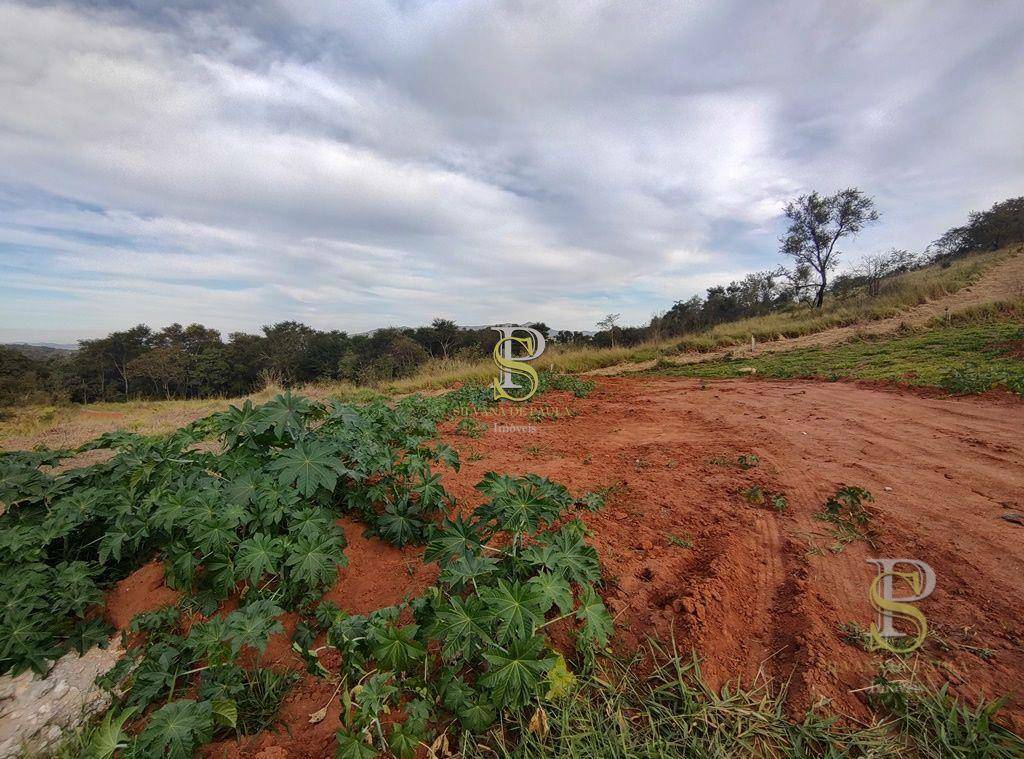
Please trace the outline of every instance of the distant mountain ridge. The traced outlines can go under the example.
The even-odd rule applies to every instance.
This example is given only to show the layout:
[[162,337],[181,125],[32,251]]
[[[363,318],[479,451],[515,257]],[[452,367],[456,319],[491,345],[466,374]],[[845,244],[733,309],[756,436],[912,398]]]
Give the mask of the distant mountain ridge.
[[30,343],[20,342],[18,343],[9,343],[3,344],[3,347],[18,351],[31,358],[38,359],[44,359],[55,356],[68,354],[77,351],[78,347],[77,345],[51,343]]

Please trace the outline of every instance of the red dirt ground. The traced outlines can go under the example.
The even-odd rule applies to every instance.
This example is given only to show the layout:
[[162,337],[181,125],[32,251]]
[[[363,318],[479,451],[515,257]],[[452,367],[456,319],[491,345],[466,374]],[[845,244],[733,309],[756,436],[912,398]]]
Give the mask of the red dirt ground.
[[[882,659],[843,641],[838,627],[852,621],[867,629],[873,619],[866,591],[875,571],[868,557],[906,557],[927,561],[938,575],[935,593],[918,604],[933,632],[920,655],[920,669],[968,699],[1008,694],[1007,715],[1015,731],[1024,732],[1024,529],[999,517],[1024,510],[1024,403],[1011,397],[945,398],[844,383],[733,381],[701,382],[677,378],[603,378],[587,400],[551,392],[538,404],[575,412],[550,421],[480,415],[490,426],[479,440],[453,434],[454,422],[445,425],[443,438],[462,452],[462,471],[444,474],[445,487],[468,509],[481,500],[473,487],[486,471],[545,474],[577,493],[615,485],[603,511],[582,512],[604,566],[604,598],[616,620],[616,650],[631,653],[650,636],[670,637],[702,655],[704,672],[715,685],[763,674],[790,682],[790,705],[795,711],[826,700],[832,710],[856,719],[868,714],[858,690],[868,685]],[[345,521],[350,564],[327,597],[355,613],[394,603],[434,580],[433,568],[421,566],[416,549],[401,550],[362,536],[358,522]],[[339,714],[336,702],[319,725],[308,725],[308,715],[327,704],[334,690],[329,684],[305,677],[287,699],[282,714],[285,726],[275,733],[211,745],[206,756],[330,757]],[[858,541],[833,554],[827,524],[811,517],[842,483],[867,488],[877,499],[870,507],[879,536],[876,550]],[[786,494],[789,508],[783,513],[749,504],[739,491],[753,485]],[[111,620],[140,610],[136,592],[123,588],[111,593]],[[285,638],[270,646],[263,662],[296,667]],[[732,464],[742,454],[757,454],[761,464],[746,471]],[[155,592],[150,576],[144,583],[130,577],[147,596]],[[976,654],[977,649],[992,649],[988,662]],[[669,538],[690,541],[690,549]]]

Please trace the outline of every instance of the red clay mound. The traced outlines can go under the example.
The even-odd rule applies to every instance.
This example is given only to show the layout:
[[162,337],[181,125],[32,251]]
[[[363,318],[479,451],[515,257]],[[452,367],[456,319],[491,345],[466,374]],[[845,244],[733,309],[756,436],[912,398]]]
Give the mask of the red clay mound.
[[[455,422],[445,424],[443,438],[462,453],[462,472],[444,474],[445,487],[469,510],[481,500],[473,487],[486,471],[541,474],[567,485],[575,494],[615,485],[603,511],[581,512],[603,561],[605,599],[616,620],[616,649],[629,654],[653,635],[697,650],[711,683],[754,679],[759,673],[790,682],[790,704],[795,712],[826,700],[839,713],[859,718],[867,713],[858,690],[868,686],[882,659],[844,640],[839,626],[853,622],[866,629],[873,619],[866,592],[876,569],[864,561],[871,557],[912,558],[930,563],[938,578],[934,594],[918,604],[932,628],[920,659],[920,671],[969,699],[1010,694],[1007,711],[1016,731],[1024,730],[1024,592],[1024,529],[999,517],[1024,510],[1024,403],[1012,398],[941,398],[842,383],[731,381],[705,383],[681,379],[603,379],[587,400],[553,392],[529,408],[560,414],[478,415],[489,427],[479,440],[454,434]],[[417,549],[401,550],[363,536],[360,523],[344,519],[350,564],[326,598],[357,614],[399,601],[434,581],[435,568],[423,566]],[[332,755],[339,714],[336,701],[323,722],[310,726],[307,718],[331,699],[332,685],[306,676],[287,699],[280,731],[207,747],[207,756],[324,757]],[[834,553],[828,524],[812,517],[843,484],[867,488],[877,499],[869,505],[878,536],[876,549],[859,540]],[[152,576],[111,594],[117,608],[131,608],[134,593],[153,596]],[[267,666],[296,667],[284,636],[262,658]],[[784,494],[789,504],[781,513],[742,492],[753,487]],[[739,456],[756,454],[758,465],[742,469]]]

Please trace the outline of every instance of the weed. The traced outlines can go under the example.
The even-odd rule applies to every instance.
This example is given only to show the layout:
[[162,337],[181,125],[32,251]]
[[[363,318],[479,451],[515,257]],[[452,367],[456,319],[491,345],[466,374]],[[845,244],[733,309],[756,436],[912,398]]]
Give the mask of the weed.
[[788,500],[784,494],[777,492],[771,492],[769,495],[769,500],[773,509],[777,512],[781,513],[786,511],[788,507]]
[[543,450],[542,446],[537,444],[532,444],[524,447],[525,453],[530,456],[536,458],[542,455]]
[[745,471],[758,466],[760,462],[759,457],[754,454],[743,454],[738,457],[737,462],[739,467]]
[[852,621],[844,623],[839,627],[840,637],[843,641],[869,652],[873,650],[871,638],[868,632],[856,622]]
[[1024,304],[1003,304],[991,310],[895,335],[857,338],[837,345],[781,351],[733,361],[719,359],[701,363],[683,364],[660,370],[662,374],[693,377],[740,377],[742,368],[749,365],[756,369],[758,376],[777,378],[811,378],[876,380],[943,388],[957,394],[977,393],[1000,387],[1024,395],[1024,364],[1017,353],[1024,316]]
[[544,371],[541,376],[542,381],[541,390],[545,389],[544,384],[546,378],[546,384],[552,388],[559,390],[572,392],[575,397],[580,398],[586,398],[595,389],[595,384],[592,380],[587,380],[571,374],[552,374]]
[[690,549],[693,547],[693,540],[689,535],[682,537],[677,536],[673,534],[667,534],[666,537],[670,544],[681,548]]
[[1006,384],[1000,374],[983,367],[969,365],[950,369],[944,373],[939,381],[939,386],[956,395],[965,395],[983,393],[1000,384]]
[[742,491],[741,492],[747,502],[754,505],[762,505],[765,501],[765,496],[761,486],[754,485]]
[[470,416],[465,416],[460,419],[456,425],[455,430],[456,434],[467,436],[475,439],[481,437],[486,430],[488,425]]
[[848,544],[857,540],[863,540],[874,548],[874,534],[870,526],[871,514],[864,508],[863,503],[874,501],[873,496],[865,489],[853,486],[842,486],[826,501],[823,511],[815,514],[815,518],[833,524],[833,535],[837,541],[833,548],[834,552],[838,553]]
[[982,700],[973,708],[949,694],[948,683],[944,683],[936,690],[910,677],[903,679],[890,679],[889,674],[906,670],[907,664],[892,662],[889,670],[875,678],[875,688],[869,695],[869,703],[893,716],[896,731],[917,756],[941,759],[948,757],[984,757],[988,759],[1008,759],[1024,755],[1024,740],[997,722],[996,716],[1006,699]]
[[616,486],[609,486],[588,493],[577,499],[576,503],[591,512],[597,512],[604,508],[608,496],[614,492]]

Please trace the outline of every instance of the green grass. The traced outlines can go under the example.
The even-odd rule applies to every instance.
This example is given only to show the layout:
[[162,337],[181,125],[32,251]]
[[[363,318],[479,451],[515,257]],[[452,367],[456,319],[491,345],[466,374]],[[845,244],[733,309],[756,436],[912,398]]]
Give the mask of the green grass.
[[911,385],[940,387],[958,394],[978,393],[999,387],[1024,394],[1024,360],[1019,352],[1024,348],[1024,312],[1017,306],[994,312],[983,313],[980,321],[953,318],[948,325],[934,325],[922,331],[890,337],[861,338],[835,346],[805,348],[742,359],[733,358],[686,365],[659,365],[651,373],[706,378],[732,378],[748,375],[742,369],[755,368],[757,377],[878,380]]
[[935,689],[915,679],[877,679],[871,699],[881,716],[869,724],[839,721],[837,715],[812,709],[794,719],[786,710],[786,686],[762,680],[743,686],[733,683],[716,690],[703,678],[698,660],[654,646],[653,659],[657,664],[649,676],[640,674],[639,660],[611,663],[601,674],[579,675],[567,695],[559,699],[546,699],[541,705],[543,721],[528,713],[505,722],[505,740],[487,740],[463,747],[463,757],[565,757],[569,759],[596,757],[636,757],[646,759],[668,759],[672,757],[877,757],[1020,757],[1024,742],[996,721],[1001,702],[983,702],[974,707],[953,699],[945,689]]

